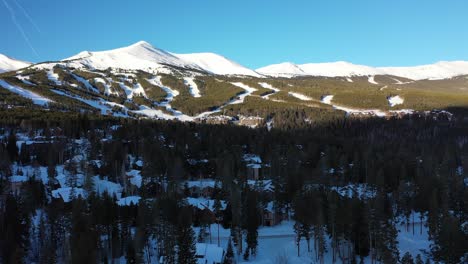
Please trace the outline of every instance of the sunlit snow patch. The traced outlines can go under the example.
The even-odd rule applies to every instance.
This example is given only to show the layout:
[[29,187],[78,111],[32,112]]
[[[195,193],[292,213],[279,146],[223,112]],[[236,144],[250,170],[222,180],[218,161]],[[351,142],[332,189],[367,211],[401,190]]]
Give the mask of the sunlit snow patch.
[[400,105],[404,103],[404,99],[397,95],[398,96],[391,96],[387,98],[390,106],[393,107],[397,105]]
[[325,95],[327,96],[323,96],[321,101],[323,102],[321,103],[328,104],[330,105],[332,100],[334,96],[335,95]]
[[53,101],[47,98],[41,96],[28,90],[26,90],[17,86],[10,85],[10,84],[2,80],[0,80],[0,86],[12,92],[20,95],[24,97],[32,100],[34,104],[44,106]]
[[375,80],[375,76],[369,76],[368,81],[369,83],[374,84],[378,84]]
[[198,88],[198,86],[194,80],[194,78],[188,77],[184,77],[184,82],[188,87],[189,85],[190,90],[190,94],[194,97],[201,97],[200,92]]
[[313,99],[305,95],[299,93],[293,92],[289,92],[288,94],[300,100],[305,101],[310,101]]

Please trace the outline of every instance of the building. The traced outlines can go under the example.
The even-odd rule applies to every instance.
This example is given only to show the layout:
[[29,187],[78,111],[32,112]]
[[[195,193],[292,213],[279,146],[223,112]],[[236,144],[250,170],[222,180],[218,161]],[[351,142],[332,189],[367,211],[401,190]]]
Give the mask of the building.
[[217,182],[213,180],[209,179],[201,179],[203,180],[191,181],[186,181],[182,187],[183,187],[185,192],[187,192],[186,195],[192,197],[203,197],[208,198],[212,197],[213,194],[216,187]]
[[262,225],[265,226],[274,226],[280,224],[283,219],[284,221],[284,214],[278,212],[274,209],[273,202],[269,202],[266,207],[263,211],[262,218]]

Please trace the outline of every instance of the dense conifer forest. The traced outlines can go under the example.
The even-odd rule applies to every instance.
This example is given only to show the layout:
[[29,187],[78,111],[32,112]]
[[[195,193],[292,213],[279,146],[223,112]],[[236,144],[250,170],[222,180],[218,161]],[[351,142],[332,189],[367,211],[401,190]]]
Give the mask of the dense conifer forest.
[[[253,129],[231,125],[209,125],[164,121],[136,120],[62,113],[49,113],[39,115],[3,110],[0,120],[0,259],[2,263],[164,263],[197,263],[196,242],[216,241],[215,231],[206,232],[209,226],[219,224],[222,229],[229,230],[228,246],[224,248],[223,264],[254,259],[259,252],[259,228],[265,225],[265,212],[269,211],[283,221],[292,222],[298,255],[306,244],[312,263],[326,263],[325,254],[335,263],[438,263],[460,263],[467,260],[468,237],[467,220],[468,123],[460,118],[444,119],[431,116],[383,119],[377,118],[339,120],[313,125],[302,125],[291,118],[284,119],[291,124],[281,129]],[[398,252],[397,226],[413,234],[427,232],[431,243],[426,252]],[[214,202],[203,209],[192,201],[201,197]],[[196,189],[199,183],[211,184],[209,191]],[[277,258],[277,263],[289,263],[287,257]],[[250,158],[257,166],[246,166]]]

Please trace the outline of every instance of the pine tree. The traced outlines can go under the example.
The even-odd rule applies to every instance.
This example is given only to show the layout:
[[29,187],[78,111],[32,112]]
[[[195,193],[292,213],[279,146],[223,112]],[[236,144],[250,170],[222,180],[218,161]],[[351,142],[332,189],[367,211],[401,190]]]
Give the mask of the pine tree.
[[195,235],[193,230],[191,226],[191,213],[189,207],[183,207],[180,212],[178,224],[177,247],[177,263],[182,264],[196,264],[197,260],[195,254],[196,254],[195,241]]
[[402,258],[400,262],[402,264],[414,264],[414,261],[412,255],[408,252],[406,252]]
[[232,245],[231,240],[229,240],[227,249],[223,263],[224,264],[233,264],[234,262],[234,253]]

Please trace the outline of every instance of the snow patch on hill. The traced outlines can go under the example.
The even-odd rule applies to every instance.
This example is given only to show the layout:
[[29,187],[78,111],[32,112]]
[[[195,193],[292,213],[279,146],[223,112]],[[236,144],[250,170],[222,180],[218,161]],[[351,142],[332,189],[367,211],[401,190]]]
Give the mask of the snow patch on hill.
[[404,103],[404,99],[397,95],[398,96],[391,96],[387,98],[388,100],[389,105],[392,107],[397,106],[395,105],[400,105]]
[[264,82],[260,82],[258,83],[261,87],[272,90],[272,93],[270,93],[266,95],[262,96],[262,98],[267,99],[269,99],[270,96],[274,94],[279,92],[280,91],[279,89],[274,87],[270,84]]
[[323,96],[321,101],[323,102],[321,103],[329,104],[330,106],[332,99],[333,101],[334,95],[325,95],[327,96]]
[[40,95],[30,91],[17,86],[12,85],[3,80],[0,80],[0,86],[12,92],[24,97],[32,100],[34,104],[45,106],[49,103],[53,101]]
[[200,89],[199,91],[198,86],[194,80],[194,78],[190,77],[184,77],[184,82],[188,87],[189,85],[190,90],[189,91],[192,96],[196,98],[201,97],[200,93]]
[[312,98],[302,94],[294,92],[289,92],[288,94],[300,100],[305,101],[311,101],[312,99]]
[[250,87],[242,83],[238,82],[233,82],[235,83],[230,83],[245,90],[246,91],[237,97],[239,98],[229,103],[230,104],[239,104],[244,102],[245,98],[246,97],[250,95],[254,92],[258,90],[257,89]]

